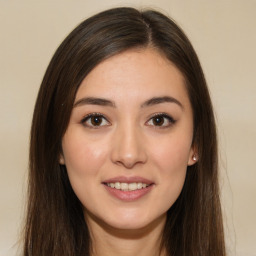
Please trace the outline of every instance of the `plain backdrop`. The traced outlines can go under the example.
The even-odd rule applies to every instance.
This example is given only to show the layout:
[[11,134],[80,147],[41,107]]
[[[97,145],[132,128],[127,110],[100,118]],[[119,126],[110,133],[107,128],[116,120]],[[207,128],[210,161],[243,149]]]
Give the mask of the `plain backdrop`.
[[19,248],[19,234],[21,230],[23,218],[28,164],[28,148],[30,127],[33,109],[37,93],[46,68],[56,48],[70,31],[83,20],[99,11],[112,7],[123,6],[134,6],[140,8],[152,8],[161,11],[175,19],[188,35],[198,54],[206,76],[214,105],[217,119],[220,147],[221,189],[228,250],[230,256],[251,256],[256,255],[256,170],[255,166],[256,154],[256,51],[256,1],[251,0],[214,1],[186,0],[128,0],[92,0],[85,1],[49,0],[40,1],[32,0],[0,0],[0,133],[0,256],[14,256]]

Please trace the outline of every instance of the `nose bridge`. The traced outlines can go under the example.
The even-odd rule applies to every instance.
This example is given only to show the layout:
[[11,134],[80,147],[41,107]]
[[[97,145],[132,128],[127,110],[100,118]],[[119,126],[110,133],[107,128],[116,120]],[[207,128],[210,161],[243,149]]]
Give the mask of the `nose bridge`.
[[114,136],[112,148],[112,161],[118,164],[120,164],[127,168],[131,168],[135,165],[139,163],[145,163],[147,157],[146,150],[142,142],[142,133],[141,129],[138,124],[134,121],[130,120],[126,120],[125,122],[119,124],[116,129]]

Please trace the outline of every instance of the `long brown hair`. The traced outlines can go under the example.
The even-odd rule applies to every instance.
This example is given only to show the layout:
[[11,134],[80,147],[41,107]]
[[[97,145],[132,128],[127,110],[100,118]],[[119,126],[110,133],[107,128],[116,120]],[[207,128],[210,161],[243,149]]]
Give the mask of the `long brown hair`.
[[193,142],[199,156],[199,160],[195,165],[188,167],[186,179],[182,192],[177,200],[167,213],[167,220],[163,235],[163,244],[170,256],[225,256],[225,250],[222,219],[219,195],[216,129],[211,101],[202,69],[196,54],[190,42],[181,29],[169,18],[158,12],[150,10],[140,12],[132,8],[115,8],[100,13],[84,21],[70,33],[56,51],[47,69],[41,85],[35,107],[31,131],[30,156],[29,189],[27,215],[25,229],[24,256],[38,255],[45,256],[53,255],[58,256],[77,256],[90,254],[90,238],[80,202],[71,188],[65,167],[59,164],[59,157],[61,153],[61,141],[68,125],[77,89],[87,74],[98,64],[105,59],[129,49],[141,47],[152,47],[166,56],[182,73],[185,79],[187,91],[192,105],[194,120],[194,138]]

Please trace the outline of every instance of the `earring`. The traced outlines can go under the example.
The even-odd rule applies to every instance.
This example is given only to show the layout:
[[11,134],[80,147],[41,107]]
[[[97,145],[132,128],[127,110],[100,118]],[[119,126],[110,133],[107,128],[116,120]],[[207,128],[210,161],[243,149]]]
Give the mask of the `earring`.
[[193,155],[192,159],[195,161],[197,161],[197,159],[196,155]]

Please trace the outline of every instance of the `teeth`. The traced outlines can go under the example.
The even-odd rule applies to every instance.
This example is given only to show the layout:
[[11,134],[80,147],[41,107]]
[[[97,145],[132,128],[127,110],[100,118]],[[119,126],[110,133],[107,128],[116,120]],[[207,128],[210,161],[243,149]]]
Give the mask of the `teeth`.
[[124,183],[116,182],[114,183],[107,183],[107,187],[108,185],[109,187],[124,191],[132,191],[145,188],[149,186],[150,185],[148,185],[144,183]]
[[129,184],[127,183],[121,183],[121,190],[126,191],[128,191],[129,187]]
[[121,184],[118,182],[114,183],[110,183],[112,184],[112,186],[110,185],[112,187],[117,189],[121,189]]
[[131,183],[127,186],[129,187],[129,191],[132,191],[138,189],[138,187],[136,183]]
[[[143,185],[142,183],[137,183],[137,187],[138,189],[142,189]],[[145,183],[145,185],[146,185],[146,184]]]

